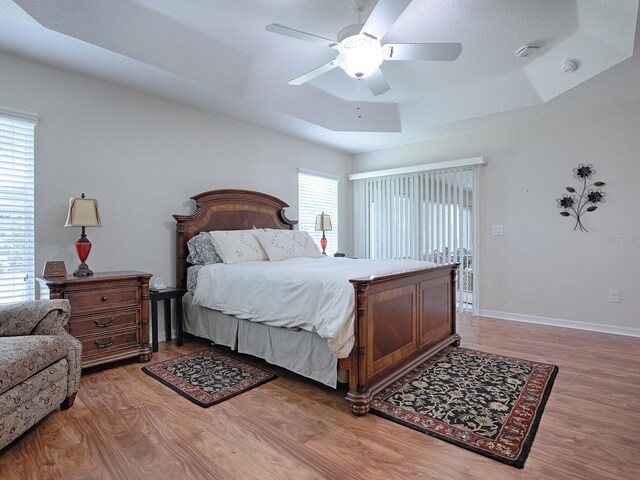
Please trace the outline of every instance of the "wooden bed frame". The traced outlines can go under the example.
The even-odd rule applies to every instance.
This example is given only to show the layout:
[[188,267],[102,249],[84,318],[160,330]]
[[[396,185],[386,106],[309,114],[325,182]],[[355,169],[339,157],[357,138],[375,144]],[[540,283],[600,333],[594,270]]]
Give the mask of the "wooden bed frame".
[[[351,279],[356,295],[355,344],[348,358],[339,359],[339,368],[348,370],[349,388],[346,398],[354,415],[367,414],[373,395],[446,346],[460,343],[460,338],[456,331],[455,306],[455,286],[458,264],[448,264],[417,270],[404,271],[393,274]],[[286,218],[284,211],[288,204],[270,195],[246,190],[229,189],[210,191],[191,197],[196,203],[196,212],[191,215],[173,215],[177,223],[176,286],[186,291],[187,241],[202,231],[262,228],[293,229],[296,222]]]

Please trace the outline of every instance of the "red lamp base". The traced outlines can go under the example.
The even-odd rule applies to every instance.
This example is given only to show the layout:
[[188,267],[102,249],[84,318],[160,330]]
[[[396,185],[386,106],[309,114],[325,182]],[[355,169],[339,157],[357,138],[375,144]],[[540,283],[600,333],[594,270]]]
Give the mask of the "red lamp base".
[[320,241],[321,249],[322,247],[322,254],[325,255],[327,254],[325,252],[327,245],[328,242],[323,231],[323,236]]
[[86,261],[90,253],[92,245],[90,241],[86,237],[84,234],[84,227],[83,229],[83,234],[79,240],[75,244],[76,251],[81,263],[80,263],[78,267],[73,273],[74,276],[88,276],[93,275],[93,271],[91,271],[86,263]]

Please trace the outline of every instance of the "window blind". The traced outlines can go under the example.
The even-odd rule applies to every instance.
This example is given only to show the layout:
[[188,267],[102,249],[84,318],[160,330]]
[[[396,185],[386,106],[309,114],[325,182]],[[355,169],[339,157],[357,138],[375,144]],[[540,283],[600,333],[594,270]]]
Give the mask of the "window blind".
[[331,217],[332,230],[324,233],[328,241],[326,252],[329,256],[338,250],[338,186],[339,178],[331,175],[300,170],[298,175],[299,185],[299,229],[308,232],[319,246],[322,232],[315,232],[315,226],[316,216],[323,212]]
[[0,303],[34,300],[34,246],[35,242],[34,233],[34,134],[35,120],[6,114],[0,111],[0,285]]
[[355,252],[357,257],[380,259],[407,259],[428,260],[439,264],[454,262],[460,262],[457,289],[458,307],[463,310],[471,308],[474,302],[474,274],[475,228],[477,179],[477,165],[377,177],[356,179],[354,183]]

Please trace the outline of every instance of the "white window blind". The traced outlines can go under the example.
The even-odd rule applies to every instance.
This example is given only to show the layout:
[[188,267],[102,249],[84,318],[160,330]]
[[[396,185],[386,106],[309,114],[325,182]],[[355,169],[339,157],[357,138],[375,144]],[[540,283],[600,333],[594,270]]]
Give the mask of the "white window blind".
[[457,290],[458,308],[467,310],[473,306],[474,279],[475,226],[477,181],[477,165],[360,179],[354,181],[355,252],[357,257],[383,259],[414,259],[431,261],[439,264],[454,262],[460,262]]
[[0,110],[0,235],[1,239],[0,252],[0,303],[4,303],[34,300],[34,134],[35,120],[7,114]]
[[338,251],[338,177],[326,174],[301,170],[298,175],[299,185],[299,230],[308,231],[319,246],[322,232],[315,232],[315,226],[316,216],[323,212],[331,217],[332,231],[326,231],[325,235],[328,241],[326,252],[329,256]]

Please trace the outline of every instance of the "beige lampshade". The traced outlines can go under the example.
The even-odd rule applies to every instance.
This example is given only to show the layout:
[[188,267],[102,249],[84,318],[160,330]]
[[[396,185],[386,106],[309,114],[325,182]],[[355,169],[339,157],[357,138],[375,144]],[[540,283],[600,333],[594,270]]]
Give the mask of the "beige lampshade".
[[98,208],[97,200],[95,199],[84,198],[84,193],[82,198],[71,198],[69,201],[68,215],[64,227],[100,227],[101,223]]
[[322,212],[321,214],[317,215],[316,219],[315,228],[316,231],[331,231],[332,227],[331,220],[329,215]]

